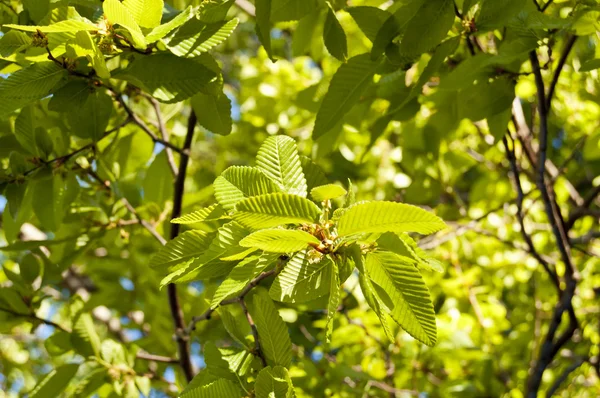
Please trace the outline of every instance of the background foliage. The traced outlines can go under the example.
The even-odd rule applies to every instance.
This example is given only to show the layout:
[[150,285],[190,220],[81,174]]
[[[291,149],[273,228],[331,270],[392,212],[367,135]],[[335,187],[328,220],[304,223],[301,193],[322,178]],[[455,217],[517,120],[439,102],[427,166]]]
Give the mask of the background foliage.
[[[593,0],[415,0],[391,1],[255,0],[168,1],[154,0],[1,1],[0,82],[0,199],[3,248],[0,257],[0,396],[179,396],[192,397],[241,395],[288,396],[292,383],[296,396],[593,397],[600,395],[599,248],[600,141],[598,91],[600,2]],[[294,137],[305,169],[309,158],[324,170],[328,180],[356,194],[356,200],[385,200],[419,205],[445,220],[449,227],[417,242],[441,273],[422,271],[432,298],[437,324],[437,344],[429,348],[395,326],[385,332],[355,272],[344,283],[336,311],[327,311],[327,301],[306,304],[274,303],[265,291],[273,282],[272,273],[251,284],[247,304],[210,309],[225,275],[188,278],[160,289],[166,270],[151,266],[164,243],[186,230],[200,235],[214,233],[223,221],[208,217],[201,224],[171,224],[169,220],[221,202],[215,180],[229,166],[252,166],[261,145],[274,134]],[[250,343],[271,332],[279,346],[257,351]],[[244,312],[250,313],[258,328],[255,334],[248,325]]]

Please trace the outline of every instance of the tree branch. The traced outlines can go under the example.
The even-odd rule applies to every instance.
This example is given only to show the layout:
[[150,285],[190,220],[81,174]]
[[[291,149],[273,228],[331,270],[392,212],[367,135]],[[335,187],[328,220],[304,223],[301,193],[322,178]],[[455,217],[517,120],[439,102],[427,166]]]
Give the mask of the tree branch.
[[570,373],[571,373],[580,367],[584,363],[586,362],[587,358],[581,359],[577,361],[570,366],[566,368],[562,374],[557,378],[553,384],[548,390],[546,394],[546,398],[551,398],[555,394],[562,383],[566,380]]
[[60,330],[64,332],[71,333],[71,331],[64,327],[50,320],[47,320],[39,317],[34,313],[28,314],[24,314],[8,309],[0,307],[0,311],[6,312],[15,316],[30,319],[42,323]]
[[[156,115],[159,132],[161,137],[165,142],[169,142],[169,136],[164,119],[163,120],[162,114],[159,103],[156,99],[149,95],[143,95],[152,105]],[[178,171],[173,154],[171,147],[165,147],[165,151],[167,158],[168,163],[170,168],[173,175],[176,176]]]
[[[547,110],[551,109],[551,103],[558,81],[567,59],[578,37],[573,35],[567,41],[557,65],[551,84],[550,84],[548,93],[546,97],[546,106],[545,104]],[[544,6],[544,11],[551,2],[550,1]]]
[[255,342],[255,353],[260,359],[263,367],[267,367],[267,362],[261,347],[260,341],[257,328],[248,310],[243,298],[239,298],[239,302],[250,326]]
[[142,359],[156,362],[167,363],[171,363],[176,364],[180,361],[176,358],[174,358],[162,356],[152,354],[142,351],[138,351],[135,358]]
[[[192,366],[187,340],[183,335],[185,327],[183,319],[183,313],[180,306],[177,294],[177,289],[175,284],[171,283],[168,286],[168,296],[170,309],[176,331],[176,336],[179,353],[179,361],[188,382],[192,380],[194,373]],[[187,169],[189,161],[189,154],[193,140],[194,133],[197,119],[193,109],[188,119],[187,131],[181,155],[177,177],[175,181],[173,202],[172,219],[179,217],[181,214]],[[176,238],[180,231],[180,224],[171,224],[171,230],[170,239]]]

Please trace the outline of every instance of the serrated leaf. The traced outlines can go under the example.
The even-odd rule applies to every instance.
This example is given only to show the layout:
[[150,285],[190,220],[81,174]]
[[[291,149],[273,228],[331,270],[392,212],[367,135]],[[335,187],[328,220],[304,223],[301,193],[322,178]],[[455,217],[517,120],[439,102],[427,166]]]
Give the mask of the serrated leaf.
[[228,379],[233,381],[237,381],[237,376],[230,370],[228,362],[224,360],[222,354],[213,342],[206,342],[204,345],[204,359],[206,364],[206,368],[208,372],[217,377],[221,379]]
[[5,33],[0,39],[0,55],[3,57],[8,57],[14,53],[26,48],[30,46],[32,40],[27,34],[20,32],[16,30],[12,30]]
[[98,48],[96,44],[92,39],[91,35],[86,31],[80,31],[75,34],[75,38],[67,43],[66,50],[67,48],[67,55],[71,58],[86,57],[90,62],[99,77],[107,79],[110,78],[110,73],[106,65],[103,53]]
[[185,231],[174,239],[170,241],[157,252],[150,260],[150,267],[170,268],[176,265],[200,256],[208,249],[213,237],[205,232],[197,230]]
[[148,44],[153,43],[165,37],[171,32],[181,26],[195,15],[191,6],[188,7],[168,22],[159,26],[155,27],[151,32],[146,35],[145,39]]
[[221,318],[224,327],[231,337],[243,346],[250,348],[249,343],[245,337],[251,334],[251,330],[246,318],[243,313],[235,314],[234,315],[232,306],[224,306],[217,309],[217,311]]
[[99,357],[101,341],[95,329],[92,317],[89,313],[81,313],[75,317],[73,324],[73,331],[71,335],[71,342],[75,350],[81,355],[85,357],[95,356]]
[[280,187],[283,192],[300,196],[307,197],[307,186],[300,159],[295,142],[291,137],[279,135],[267,138],[259,150],[256,158],[257,168]]
[[415,232],[423,234],[430,234],[438,231],[446,227],[445,223],[438,217],[427,211],[415,206],[393,202],[365,202],[356,204],[348,209],[340,218],[337,228],[339,236],[347,236],[362,233],[385,232]]
[[61,80],[66,77],[67,71],[54,63],[53,61],[36,63],[12,73],[4,80],[0,81],[0,114],[6,114],[12,111],[20,108],[27,104],[51,94],[54,90],[58,89],[58,85]]
[[397,323],[414,338],[429,346],[435,345],[437,338],[437,333],[435,315],[429,291],[418,271],[411,261],[408,261],[403,257],[390,252],[376,251],[367,254],[365,266],[371,279],[376,285],[375,292],[384,308]]
[[342,27],[337,18],[333,9],[328,2],[328,6],[323,33],[323,39],[326,47],[330,54],[339,60],[345,62],[347,58],[348,52],[346,35]]
[[292,381],[287,369],[281,366],[269,367],[263,368],[259,373],[256,378],[254,389],[256,398],[288,398],[294,396]]
[[146,43],[145,38],[135,18],[128,8],[119,0],[105,0],[103,3],[104,16],[113,24],[120,25],[128,31],[136,48],[142,49],[142,50],[146,48]]
[[217,289],[212,299],[211,308],[217,308],[221,302],[221,301],[234,296],[240,292],[251,280],[259,274],[267,267],[272,264],[273,257],[252,256],[243,260],[233,268],[227,277]]
[[171,220],[171,223],[178,224],[192,224],[207,221],[213,221],[221,219],[226,214],[223,208],[218,204],[213,204],[211,206],[197,210],[193,212]]
[[53,370],[42,378],[35,387],[28,395],[29,398],[37,398],[58,397],[65,389],[71,380],[75,375],[79,367],[79,364],[68,364],[59,367]]
[[271,30],[272,26],[271,21],[271,16],[272,0],[255,0],[256,18],[256,32],[259,39],[270,59],[274,61],[271,45]]
[[237,18],[231,20],[207,24],[197,19],[193,18],[186,22],[171,35],[163,39],[163,41],[171,52],[177,56],[190,58],[199,56],[201,54],[207,52],[227,39],[235,29],[239,22]]
[[215,381],[203,386],[190,389],[181,394],[179,398],[213,398],[217,397],[222,398],[241,398],[242,394],[238,384],[229,380],[219,379]]
[[249,235],[240,241],[240,246],[257,248],[266,252],[279,253],[290,253],[299,251],[304,249],[309,245],[318,245],[320,242],[316,237],[306,232],[299,230],[269,229],[264,229],[255,232]]
[[[205,66],[192,60],[178,57],[169,53],[156,53],[137,57],[128,69],[114,76],[128,81],[147,91],[161,102],[170,103],[178,102],[189,98],[204,88],[215,78],[216,74]],[[178,71],[174,75],[173,71]]]
[[301,303],[313,300],[323,296],[329,293],[332,267],[332,262],[329,257],[325,257],[318,261],[311,262],[307,250],[293,255],[272,283],[269,293],[274,300],[291,303]]
[[342,187],[338,185],[332,184],[329,184],[316,187],[311,190],[311,196],[315,201],[320,202],[341,197],[347,194],[347,191]]
[[48,104],[48,109],[57,112],[69,112],[76,108],[86,101],[93,88],[87,82],[80,80],[74,80],[67,83],[53,94]]
[[318,218],[321,211],[313,202],[305,198],[299,196],[282,193],[274,193],[265,195],[250,197],[236,204],[232,218],[250,229],[258,229],[274,227],[287,224],[314,223]]
[[426,0],[415,0],[405,3],[399,8],[392,15],[387,18],[377,33],[373,42],[373,46],[371,52],[371,59],[378,59],[384,52],[393,39],[405,31],[408,23],[415,15],[419,10],[425,1]]
[[328,184],[328,180],[325,174],[321,168],[309,158],[304,156],[300,156],[300,158],[303,170],[307,183],[307,191],[311,192],[314,187],[326,185]]
[[233,209],[237,203],[248,197],[257,196],[280,191],[278,187],[258,169],[246,166],[231,166],[222,173],[214,182],[215,197],[224,209],[229,210]]
[[319,138],[335,127],[345,114],[356,104],[367,87],[371,84],[379,63],[371,60],[369,54],[362,54],[351,58],[337,70],[333,77],[328,91],[324,98],[317,115],[313,132],[313,140]]
[[230,134],[232,129],[231,106],[231,102],[227,96],[222,93],[218,95],[210,95],[198,93],[191,98],[191,104],[197,116],[197,120],[200,125],[214,134],[225,135]]
[[107,369],[103,367],[95,369],[85,375],[85,377],[78,383],[75,391],[74,396],[78,398],[83,397],[87,397],[92,396],[94,392],[100,388],[106,381],[106,377],[108,377]]
[[100,140],[104,135],[113,109],[113,102],[112,97],[103,90],[98,89],[89,92],[84,102],[79,104],[78,108],[71,109],[68,115],[68,119],[74,134],[83,138],[89,138],[96,142]]
[[332,260],[331,264],[332,268],[330,282],[330,288],[327,312],[326,330],[325,337],[326,343],[330,343],[333,330],[333,321],[336,313],[337,313],[339,305],[341,301],[340,282],[340,278],[338,266],[336,262]]
[[421,268],[438,272],[443,272],[443,268],[440,262],[428,255],[425,251],[418,247],[415,241],[406,233],[397,234],[389,232],[382,235],[377,241],[378,246],[383,250],[392,252],[399,255],[412,259],[419,268]]
[[164,4],[163,0],[124,0],[122,4],[129,10],[135,21],[140,27],[147,28],[153,28],[160,25]]
[[427,0],[423,4],[414,17],[408,23],[406,27],[406,31],[401,41],[399,50],[401,54],[419,55],[430,50],[440,43],[446,36],[453,24],[455,16],[453,0]]
[[82,20],[76,20],[70,19],[68,20],[60,21],[50,25],[46,26],[17,25],[11,24],[2,25],[2,26],[22,31],[33,32],[41,31],[43,33],[62,33],[69,32],[74,33],[80,31],[98,31],[99,27],[88,21]]
[[259,288],[255,288],[251,296],[248,297],[248,309],[258,331],[261,349],[266,358],[268,364],[289,367],[291,363],[292,355],[292,347],[287,327],[281,318],[273,302],[265,289]]
[[376,7],[366,6],[359,6],[355,7],[350,7],[345,10],[350,14],[366,37],[372,42],[374,41],[380,29],[391,15],[388,11]]

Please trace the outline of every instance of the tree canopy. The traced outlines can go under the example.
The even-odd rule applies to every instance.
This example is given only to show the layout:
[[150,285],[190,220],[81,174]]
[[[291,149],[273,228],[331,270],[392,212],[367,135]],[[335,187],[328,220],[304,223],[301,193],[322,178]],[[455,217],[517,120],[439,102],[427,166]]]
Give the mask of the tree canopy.
[[596,0],[65,0],[0,0],[0,398],[9,397],[282,397],[600,397],[600,47],[600,1]]

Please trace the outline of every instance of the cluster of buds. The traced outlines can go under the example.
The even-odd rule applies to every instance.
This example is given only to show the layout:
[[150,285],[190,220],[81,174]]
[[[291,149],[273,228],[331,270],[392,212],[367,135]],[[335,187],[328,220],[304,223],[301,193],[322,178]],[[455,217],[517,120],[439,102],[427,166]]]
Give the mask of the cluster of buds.
[[48,46],[49,42],[48,36],[46,35],[38,29],[33,35],[32,38],[32,46],[34,47],[38,47],[45,48]]
[[462,20],[462,25],[465,30],[465,33],[470,34],[476,32],[477,32],[477,26],[476,26],[474,18],[473,18],[468,19],[466,18]]

